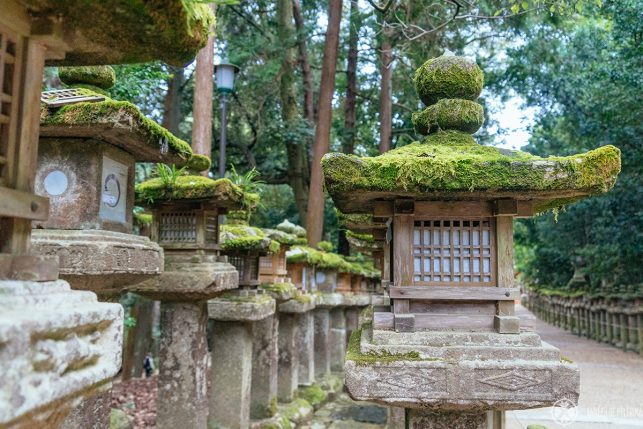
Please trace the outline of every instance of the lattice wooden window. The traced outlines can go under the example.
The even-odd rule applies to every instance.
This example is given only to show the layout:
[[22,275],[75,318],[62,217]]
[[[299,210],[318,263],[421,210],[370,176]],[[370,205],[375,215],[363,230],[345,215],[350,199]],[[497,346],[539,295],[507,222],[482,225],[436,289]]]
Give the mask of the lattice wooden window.
[[205,233],[205,245],[214,245],[218,244],[219,240],[218,217],[218,212],[214,211],[209,211],[204,213]]
[[96,95],[88,95],[80,89],[74,88],[63,89],[46,91],[41,94],[41,101],[51,107],[58,107],[69,104],[73,104],[81,102],[96,102],[105,100],[105,97]]
[[14,154],[16,150],[15,148],[17,124],[18,93],[19,85],[18,67],[20,60],[19,56],[21,45],[20,38],[4,27],[0,26],[0,186],[5,186],[9,184]]
[[228,261],[229,259],[229,263],[233,265],[237,270],[240,274],[240,277],[244,272],[246,259],[242,256],[229,256]]
[[240,255],[230,255],[228,259],[229,263],[235,267],[239,273],[239,285],[250,285],[259,283],[259,257],[252,255],[238,256]]
[[273,257],[271,256],[264,256],[260,258],[260,268],[262,269],[271,270],[273,266]]
[[187,211],[185,212],[173,212],[161,213],[159,222],[159,241],[162,243],[197,243],[197,224],[196,213],[193,211]]
[[415,285],[453,285],[496,286],[495,249],[495,227],[493,218],[481,218],[479,219],[460,219],[415,221],[414,225],[413,238],[413,279]]

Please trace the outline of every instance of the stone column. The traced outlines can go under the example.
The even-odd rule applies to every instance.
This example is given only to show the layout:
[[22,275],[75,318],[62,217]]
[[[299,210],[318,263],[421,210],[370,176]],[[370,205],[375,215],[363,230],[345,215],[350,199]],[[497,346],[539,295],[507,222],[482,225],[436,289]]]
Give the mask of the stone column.
[[329,374],[331,365],[330,342],[329,344],[330,336],[329,311],[328,308],[316,308],[314,312],[314,353],[315,357],[314,361],[315,373],[315,378],[322,378]]
[[260,419],[272,417],[276,413],[277,397],[278,342],[278,331],[279,319],[273,315],[256,322],[253,327],[253,359],[250,415],[252,419]]
[[404,408],[398,407],[389,407],[388,424],[386,429],[406,429],[406,413]]
[[443,428],[456,429],[488,429],[493,417],[486,412],[439,411],[433,411],[417,409],[411,409],[407,411],[408,427],[414,429],[439,429]]
[[356,307],[347,307],[345,311],[346,329],[346,337],[348,342],[353,331],[357,330],[359,326],[359,309]]
[[314,383],[315,377],[315,322],[314,311],[309,311],[300,315],[298,322],[297,346],[299,353],[299,358],[298,381],[299,386],[310,386]]
[[330,366],[332,371],[340,372],[343,371],[344,361],[346,350],[346,321],[343,307],[337,307],[330,310],[329,316],[330,318],[330,333],[329,337],[330,353]]
[[638,332],[638,341],[639,353],[642,357],[643,355],[643,313],[639,313],[638,316],[638,328],[637,326]]
[[277,393],[279,402],[291,402],[294,398],[294,393],[298,386],[299,353],[297,348],[298,326],[298,315],[293,313],[285,313],[279,312],[279,324],[278,347],[279,351],[278,362],[278,381]]
[[244,429],[249,427],[251,377],[252,371],[252,349],[253,345],[251,323],[215,321],[212,334],[211,385],[209,404],[210,414],[208,420],[208,427],[223,427],[231,429]]
[[205,301],[195,302],[161,302],[161,329],[157,408],[157,425],[158,429],[183,427],[202,428],[207,426],[208,409],[207,404],[207,386],[206,365],[208,352],[206,338],[207,308]]
[[276,306],[275,300],[268,296],[255,294],[241,295],[230,293],[208,301],[208,309],[209,317],[214,320],[213,328],[210,334],[212,348],[211,363],[211,381],[209,407],[208,427],[222,427],[230,429],[247,429],[250,423],[251,391],[254,360],[254,337],[255,323],[273,319]]

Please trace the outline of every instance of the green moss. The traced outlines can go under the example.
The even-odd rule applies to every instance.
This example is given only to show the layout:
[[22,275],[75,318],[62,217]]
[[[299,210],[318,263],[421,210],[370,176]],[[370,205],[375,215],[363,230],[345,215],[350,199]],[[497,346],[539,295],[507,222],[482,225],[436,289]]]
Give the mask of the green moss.
[[156,201],[185,200],[209,200],[224,201],[228,204],[241,204],[243,196],[243,192],[237,186],[232,184],[229,179],[219,179],[215,180],[202,176],[179,176],[173,184],[167,184],[160,178],[154,178],[136,185],[136,201],[142,203],[152,203]]
[[291,246],[299,243],[298,237],[294,235],[280,230],[274,229],[264,228],[263,231],[267,236],[283,245]]
[[111,96],[110,95],[109,92],[101,88],[97,87],[93,85],[85,84],[74,84],[73,87],[75,89],[84,89],[92,92],[93,93],[101,95],[107,98]]
[[353,232],[349,230],[345,232],[347,237],[351,237],[366,243],[370,244],[374,243],[374,239],[372,234],[358,233]]
[[388,363],[400,361],[434,361],[440,359],[435,359],[421,358],[419,352],[413,351],[402,354],[395,354],[387,351],[362,353],[360,347],[362,329],[367,328],[364,324],[361,329],[355,330],[351,335],[347,349],[346,356],[346,360],[355,362],[358,365],[367,365],[383,363]]
[[283,282],[285,283],[279,283],[262,284],[258,287],[269,294],[274,298],[280,300],[283,299],[288,299],[288,297],[292,297],[297,293],[297,289],[294,284]]
[[134,212],[134,218],[136,222],[140,225],[151,225],[153,219],[151,214],[136,212]]
[[306,293],[301,293],[299,290],[292,299],[300,303],[305,304],[309,304],[315,302],[315,298],[314,295]]
[[328,241],[321,241],[317,244],[317,248],[322,251],[327,252],[332,252],[334,249],[334,247],[332,243]]
[[562,363],[573,364],[574,362],[570,359],[564,356],[560,356],[562,357],[560,359]]
[[482,70],[473,62],[461,57],[444,55],[427,61],[416,71],[414,79],[415,89],[423,103],[428,106],[444,98],[456,98],[474,100],[479,96],[483,86],[484,78]]
[[287,251],[286,255],[288,263],[302,263],[314,266],[318,265],[322,261],[323,253],[317,250],[307,246],[295,246]]
[[221,226],[220,237],[221,248],[226,251],[236,250],[251,251],[257,251],[271,253],[278,252],[280,247],[279,243],[267,237],[261,229],[246,225],[230,225],[226,224]]
[[[620,150],[610,145],[579,155],[543,158],[523,152],[478,145],[469,134],[456,131],[446,131],[433,134],[423,140],[388,152],[377,157],[365,158],[336,153],[327,154],[321,159],[327,189],[340,209],[344,200],[349,200],[360,194],[361,198],[368,198],[367,192],[374,192],[373,199],[380,198],[388,193],[393,195],[402,193],[423,198],[443,198],[455,193],[460,193],[460,198],[469,194],[477,197],[495,193],[539,200],[534,209],[541,211],[550,208],[551,202],[558,205],[584,196],[603,193],[611,189],[620,170]],[[550,195],[562,195],[554,199]]]
[[[40,127],[53,126],[73,126],[112,125],[124,123],[136,133],[140,135],[143,141],[160,152],[162,149],[177,155],[186,160],[192,155],[192,150],[188,143],[178,138],[157,123],[145,117],[136,106],[128,102],[118,101],[108,99],[101,102],[84,102],[67,105],[54,109],[48,109],[44,104],[41,108]],[[89,95],[95,93],[86,90]]]
[[103,89],[108,89],[114,86],[116,78],[114,70],[111,66],[107,65],[101,66],[91,66],[69,67],[60,67],[58,70],[58,74],[61,81],[66,84],[71,86],[75,86],[75,84],[88,84]]
[[285,220],[278,225],[277,225],[276,229],[292,234],[298,237],[306,237],[306,231],[303,227],[294,224],[287,220]]
[[484,114],[483,107],[479,104],[470,100],[458,99],[441,99],[437,103],[430,106],[421,112],[413,113],[412,120],[417,133],[425,135],[434,133],[440,130],[456,130],[471,134],[475,133],[482,125],[484,121]]
[[187,169],[197,173],[209,170],[211,166],[211,162],[210,158],[204,155],[198,154],[192,154],[186,165]]
[[125,1],[107,0],[92,3],[90,8],[86,2],[72,0],[63,2],[51,0],[30,0],[28,4],[37,11],[55,11],[80,39],[91,41],[91,44],[80,43],[77,48],[68,52],[63,60],[52,61],[53,64],[78,65],[136,63],[160,60],[172,65],[185,66],[206,43],[214,17],[208,4],[194,0],[133,0]]
[[317,265],[319,269],[335,270],[339,272],[348,272],[350,273],[353,268],[351,264],[346,261],[341,255],[335,253],[329,252],[321,252],[321,259]]
[[234,292],[226,292],[215,299],[220,299],[228,302],[242,304],[246,303],[263,304],[272,302],[273,298],[268,295],[262,294],[256,294],[240,295]]
[[336,210],[336,213],[339,225],[345,228],[349,229],[355,226],[360,226],[364,227],[373,224],[373,215],[369,213],[370,214],[346,214],[340,211],[341,210]]
[[317,409],[327,400],[328,395],[318,384],[314,384],[311,386],[299,389],[298,394],[299,398],[306,401],[316,409]]

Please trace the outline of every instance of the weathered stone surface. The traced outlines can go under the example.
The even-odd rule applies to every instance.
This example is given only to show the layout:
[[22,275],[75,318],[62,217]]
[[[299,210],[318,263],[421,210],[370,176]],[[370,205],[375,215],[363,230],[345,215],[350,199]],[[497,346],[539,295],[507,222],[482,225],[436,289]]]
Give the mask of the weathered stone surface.
[[299,314],[311,311],[315,308],[315,301],[311,295],[311,299],[307,301],[301,301],[296,299],[292,299],[285,302],[279,303],[278,308],[279,313],[295,313]]
[[366,306],[371,304],[371,296],[367,294],[357,294],[349,293],[347,294],[343,294],[343,305],[348,306],[354,306],[359,307]]
[[83,397],[92,393],[91,389],[108,380],[117,373],[121,363],[123,308],[120,304],[98,303],[94,293],[83,291],[72,291],[66,281],[60,280],[49,282],[0,281],[0,366],[2,374],[2,388],[0,392],[0,425],[14,423],[16,427],[50,427],[61,422]]
[[332,371],[342,371],[344,365],[344,361],[346,349],[346,321],[344,313],[344,308],[340,307],[331,309],[329,314],[330,320],[330,331],[329,335],[330,355],[330,366]]
[[339,293],[317,293],[316,308],[329,308],[336,307],[344,305],[344,295]]
[[106,382],[94,391],[86,395],[79,404],[73,407],[58,429],[76,429],[80,428],[87,429],[103,429],[109,426],[110,422],[111,398],[111,394],[112,382]]
[[299,353],[298,386],[311,386],[315,379],[315,353],[314,342],[315,324],[313,311],[302,313],[298,318],[297,347]]
[[409,429],[441,429],[445,428],[452,429],[488,429],[488,413],[482,412],[474,413],[441,411],[419,410],[410,410],[408,418],[409,420]]
[[298,326],[298,319],[299,315],[291,313],[283,313],[279,312],[278,345],[278,400],[281,402],[291,402],[294,398],[294,394],[298,386],[299,353],[297,348]]
[[359,309],[355,307],[347,307],[344,311],[346,323],[346,340],[351,337],[352,332],[358,329],[359,323]]
[[209,318],[219,321],[236,321],[247,322],[263,320],[275,313],[276,303],[274,299],[266,295],[253,295],[245,296],[226,294],[224,296],[208,300],[208,310]]
[[110,414],[109,429],[134,429],[134,425],[133,418],[129,417],[125,412],[117,408],[112,408]]
[[56,256],[15,255],[12,254],[0,254],[0,280],[12,280],[35,281],[40,282],[57,280],[59,273],[59,262]]
[[128,290],[155,300],[170,301],[184,301],[191,300],[198,301],[210,299],[228,290],[238,288],[238,272],[230,263],[209,261],[191,262],[173,262],[171,258],[165,265],[165,270],[161,275],[131,287]]
[[404,408],[396,407],[389,407],[388,425],[387,428],[390,429],[406,429],[406,417],[405,415],[406,413]]
[[326,308],[321,308],[318,306],[314,311],[314,322],[315,328],[314,332],[315,376],[317,378],[323,377],[330,373],[330,321],[329,310]]
[[250,395],[252,368],[252,339],[251,324],[247,323],[227,322],[216,321],[212,332],[211,387],[210,391],[208,427],[222,427],[232,429],[243,429],[248,428],[250,411]]
[[157,276],[163,272],[163,250],[155,243],[144,237],[110,231],[90,230],[49,230],[33,229],[31,240],[31,254],[46,256],[58,256],[60,265],[60,277],[69,282],[73,289],[88,290],[104,295],[124,293],[128,286]]
[[[457,342],[463,339],[459,335],[454,346],[447,339],[439,346],[400,345],[391,346],[380,344],[373,346],[368,330],[363,330],[359,351],[351,350],[345,365],[347,387],[352,397],[359,400],[371,400],[382,404],[408,408],[430,407],[445,410],[490,409],[503,410],[532,408],[549,406],[559,399],[565,398],[575,403],[579,394],[579,371],[575,365],[562,361],[558,350],[547,344],[513,346],[502,343],[497,334],[490,334],[486,344],[481,347],[474,345],[463,346]],[[494,338],[499,341],[494,348],[490,344]],[[513,342],[521,345],[521,339],[517,338]],[[431,337],[433,333],[424,333],[426,337]]]
[[252,419],[259,419],[272,417],[276,413],[277,394],[278,350],[278,332],[279,318],[274,316],[273,315],[253,323],[253,355],[251,396],[250,415]]
[[161,302],[161,331],[157,407],[157,428],[161,429],[189,428],[206,428],[208,412],[207,391],[207,365],[208,353],[206,337],[207,309],[205,302]]
[[263,284],[259,286],[259,288],[279,302],[284,302],[292,299],[297,294],[297,290],[294,284],[288,283],[275,283],[273,284]]

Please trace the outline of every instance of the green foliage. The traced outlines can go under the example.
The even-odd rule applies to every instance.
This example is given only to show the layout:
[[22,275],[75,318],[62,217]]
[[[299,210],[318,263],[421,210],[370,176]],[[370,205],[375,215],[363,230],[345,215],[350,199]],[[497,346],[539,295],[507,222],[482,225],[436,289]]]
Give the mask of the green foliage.
[[550,215],[519,221],[524,225],[516,232],[517,249],[530,249],[516,252],[518,265],[529,282],[540,287],[564,290],[570,280],[576,264],[589,281],[589,291],[622,291],[643,284],[643,239],[643,187],[640,182],[643,175],[643,128],[640,113],[643,109],[643,101],[638,90],[643,84],[643,69],[640,39],[643,27],[640,17],[640,2],[633,0],[611,2],[591,16],[567,20],[558,26],[547,25],[531,28],[524,36],[525,44],[509,52],[506,69],[498,73],[505,77],[496,85],[499,90],[516,91],[525,97],[528,104],[542,109],[527,150],[540,155],[562,154],[591,149],[607,144],[617,145],[622,152],[622,171],[613,190],[606,195],[570,205],[556,218]]
[[184,168],[177,169],[173,163],[171,166],[157,162],[155,171],[156,175],[166,187],[173,187],[176,183],[177,179],[183,174]]

